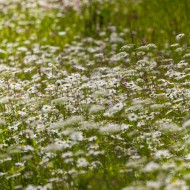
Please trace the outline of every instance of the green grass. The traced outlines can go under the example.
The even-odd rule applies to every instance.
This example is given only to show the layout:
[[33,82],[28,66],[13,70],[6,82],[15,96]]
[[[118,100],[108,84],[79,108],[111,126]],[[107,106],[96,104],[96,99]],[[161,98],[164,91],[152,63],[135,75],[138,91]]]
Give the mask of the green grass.
[[34,0],[16,2],[6,1],[0,4],[0,170],[0,189],[34,189],[97,190],[138,190],[142,189],[153,190],[169,190],[190,189],[189,170],[190,151],[189,146],[190,107],[189,78],[189,63],[190,59],[189,48],[189,0],[164,0],[143,1],[123,0],[101,1],[93,0],[86,4],[82,1],[78,1],[78,6],[64,7],[65,1],[55,1],[45,0],[38,3]]

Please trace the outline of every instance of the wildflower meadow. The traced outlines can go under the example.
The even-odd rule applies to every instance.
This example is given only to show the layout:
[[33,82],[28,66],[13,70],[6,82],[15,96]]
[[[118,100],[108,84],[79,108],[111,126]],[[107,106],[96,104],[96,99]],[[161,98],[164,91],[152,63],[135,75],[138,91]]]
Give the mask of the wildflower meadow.
[[0,0],[0,190],[127,190],[190,190],[190,49],[189,23],[190,0],[184,0],[50,0]]

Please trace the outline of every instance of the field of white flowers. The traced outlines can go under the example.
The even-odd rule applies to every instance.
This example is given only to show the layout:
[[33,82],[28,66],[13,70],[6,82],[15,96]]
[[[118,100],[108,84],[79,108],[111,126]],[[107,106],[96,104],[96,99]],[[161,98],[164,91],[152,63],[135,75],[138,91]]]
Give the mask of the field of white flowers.
[[[129,28],[118,29],[114,24],[100,29],[101,25],[96,25],[100,37],[79,35],[76,22],[84,5],[89,6],[90,1],[10,0],[6,1],[0,0],[0,116],[0,190],[12,189],[41,190],[59,189],[72,190],[98,189],[103,190],[186,190],[190,189],[190,111],[190,49],[187,43],[188,35],[180,33],[173,36],[175,43],[163,42],[162,46],[156,43],[146,43],[136,44],[134,40],[136,33]],[[104,1],[105,6],[110,1]]]

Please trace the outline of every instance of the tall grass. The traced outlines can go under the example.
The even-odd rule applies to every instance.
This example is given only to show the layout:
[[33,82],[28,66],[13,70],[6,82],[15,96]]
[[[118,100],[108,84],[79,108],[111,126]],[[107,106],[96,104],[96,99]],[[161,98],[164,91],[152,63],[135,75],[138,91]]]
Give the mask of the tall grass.
[[143,41],[157,43],[161,45],[165,42],[173,43],[175,40],[175,36],[180,33],[186,33],[188,36],[189,30],[189,11],[190,9],[188,0],[177,1],[179,0],[168,0],[164,1],[158,0],[150,1],[146,0],[138,1],[126,1],[120,0],[118,1],[111,1],[108,3],[101,3],[97,1],[91,1],[90,5],[85,7],[83,20],[84,24],[81,26],[85,35],[97,35],[99,29],[102,28],[113,25],[119,29],[128,28],[135,33],[135,42],[139,44]]

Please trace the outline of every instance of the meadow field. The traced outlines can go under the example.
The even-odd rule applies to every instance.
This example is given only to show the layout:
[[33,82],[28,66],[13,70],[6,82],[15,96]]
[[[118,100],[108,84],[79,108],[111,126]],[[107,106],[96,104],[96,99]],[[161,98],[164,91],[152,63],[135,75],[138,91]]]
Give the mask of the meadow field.
[[190,190],[190,35],[190,0],[64,0],[0,0],[0,190],[128,190]]

